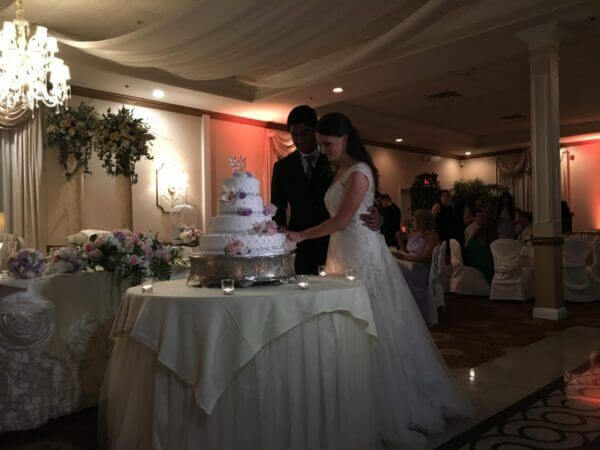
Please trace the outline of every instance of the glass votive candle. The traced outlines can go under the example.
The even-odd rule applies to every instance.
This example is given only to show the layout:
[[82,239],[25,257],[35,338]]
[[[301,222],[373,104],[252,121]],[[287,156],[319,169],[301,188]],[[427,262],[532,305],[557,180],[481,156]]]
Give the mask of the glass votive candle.
[[234,295],[234,280],[232,279],[222,279],[221,282],[222,291],[224,295]]
[[298,275],[297,278],[297,284],[299,289],[305,290],[309,288],[309,280],[308,276],[304,275]]
[[356,278],[356,271],[353,269],[349,268],[345,270],[346,279],[350,281],[354,281]]
[[144,293],[153,293],[153,279],[151,278],[143,278],[141,282],[141,292]]
[[323,265],[319,265],[318,268],[318,275],[321,277],[325,277],[327,276],[327,272],[325,266]]

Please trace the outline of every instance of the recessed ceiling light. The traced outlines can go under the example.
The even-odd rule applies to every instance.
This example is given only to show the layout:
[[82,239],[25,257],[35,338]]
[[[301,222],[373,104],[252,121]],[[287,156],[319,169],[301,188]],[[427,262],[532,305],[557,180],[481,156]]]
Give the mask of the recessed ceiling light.
[[466,151],[465,154],[467,156],[471,155],[471,152],[470,151]]
[[153,97],[160,99],[164,97],[165,95],[164,91],[160,89],[154,89],[152,93]]
[[397,138],[396,137],[395,142],[399,143],[403,142],[403,138]]
[[343,92],[343,88],[341,87],[336,87],[331,90],[335,93],[341,93]]

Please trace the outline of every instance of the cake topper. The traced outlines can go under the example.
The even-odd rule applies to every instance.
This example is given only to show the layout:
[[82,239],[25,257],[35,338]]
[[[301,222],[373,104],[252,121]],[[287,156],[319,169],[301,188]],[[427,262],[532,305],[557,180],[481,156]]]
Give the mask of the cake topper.
[[237,158],[233,156],[228,156],[230,168],[231,167],[232,168],[234,173],[239,172],[245,172],[246,170],[246,156],[241,156]]

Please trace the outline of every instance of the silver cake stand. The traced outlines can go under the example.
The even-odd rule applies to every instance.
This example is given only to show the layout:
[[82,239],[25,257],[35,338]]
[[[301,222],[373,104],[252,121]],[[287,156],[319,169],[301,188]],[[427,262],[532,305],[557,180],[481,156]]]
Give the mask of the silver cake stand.
[[286,253],[281,255],[261,256],[252,256],[206,255],[194,254],[190,255],[191,268],[187,283],[193,285],[201,287],[219,285],[222,279],[235,279],[235,285],[241,287],[248,287],[258,283],[278,281],[286,284],[295,274],[295,253]]

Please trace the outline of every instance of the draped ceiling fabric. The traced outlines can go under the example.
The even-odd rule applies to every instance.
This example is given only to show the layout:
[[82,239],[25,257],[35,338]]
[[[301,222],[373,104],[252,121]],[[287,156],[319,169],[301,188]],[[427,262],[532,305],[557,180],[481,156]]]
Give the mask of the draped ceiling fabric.
[[560,155],[560,160],[561,192],[561,200],[565,200],[569,204],[571,203],[570,194],[570,176],[569,157],[570,155],[568,149],[562,149]]
[[265,198],[270,200],[271,194],[271,189],[270,185],[273,171],[273,166],[278,160],[283,158],[291,153],[295,150],[295,146],[293,143],[289,134],[285,135],[281,134],[269,129],[265,129],[265,151],[262,153],[265,154],[266,178],[263,182],[265,193]]
[[24,109],[6,110],[0,107],[0,129],[9,130],[16,130],[29,120],[31,119],[32,115],[30,109]]
[[514,164],[503,162],[501,158],[497,158],[496,163],[496,176],[498,184],[505,187],[513,197],[515,202],[515,206],[523,210],[531,212],[533,207],[532,198],[532,169],[531,154],[529,150],[523,151],[519,160]]
[[275,2],[260,0],[226,0],[215,2],[205,1],[190,9],[136,31],[113,38],[97,41],[78,41],[55,33],[61,42],[93,55],[127,66],[159,68],[183,78],[195,80],[214,80],[251,74],[253,78],[241,80],[255,86],[273,88],[286,88],[300,86],[328,77],[364,62],[366,58],[400,44],[437,21],[452,9],[457,7],[457,3],[449,0],[422,0],[412,3],[417,9],[390,29],[384,29],[381,34],[361,37],[359,32],[368,24],[404,6],[407,2],[383,0],[360,1],[356,0],[309,0],[301,2]]
[[5,232],[24,238],[26,246],[45,251],[46,241],[46,216],[42,197],[43,181],[42,177],[43,167],[43,152],[45,139],[43,132],[43,118],[39,108],[33,118],[18,130],[0,130],[0,136],[2,164],[3,204],[5,220]]

